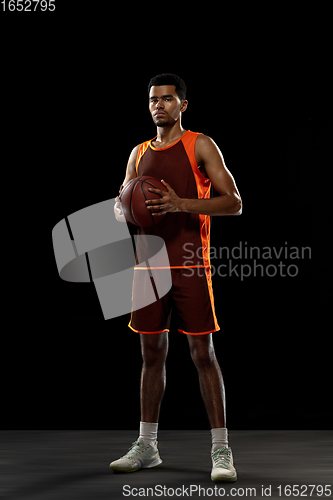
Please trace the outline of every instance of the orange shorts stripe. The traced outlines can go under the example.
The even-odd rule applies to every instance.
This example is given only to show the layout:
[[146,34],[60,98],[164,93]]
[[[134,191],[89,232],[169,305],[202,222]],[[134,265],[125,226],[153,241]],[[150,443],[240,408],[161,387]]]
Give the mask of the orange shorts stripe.
[[203,335],[213,333],[220,330],[220,327],[204,332],[189,332],[179,329],[177,330],[181,333],[188,335]]
[[156,267],[142,267],[140,266],[134,267],[134,270],[139,270],[156,269],[178,269],[197,268],[202,268],[209,267],[211,266],[199,265],[194,265],[192,266],[174,266]]
[[169,329],[165,329],[158,331],[152,331],[146,332],[148,331],[142,331],[134,329],[130,324],[129,322],[128,327],[131,329],[135,332],[137,333],[146,334],[156,334],[161,333],[165,331],[169,332]]

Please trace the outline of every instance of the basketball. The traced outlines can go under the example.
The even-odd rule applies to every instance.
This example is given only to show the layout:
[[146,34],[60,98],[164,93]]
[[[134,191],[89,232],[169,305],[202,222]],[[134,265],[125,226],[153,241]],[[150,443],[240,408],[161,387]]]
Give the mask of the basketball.
[[[119,197],[124,215],[127,221],[137,226],[146,227],[152,226],[157,224],[163,220],[166,214],[160,216],[154,217],[145,203],[146,200],[161,198],[161,196],[148,190],[150,187],[166,191],[166,188],[160,181],[153,177],[147,176],[139,176],[127,183],[122,190]],[[152,210],[152,212],[159,212],[158,208]]]

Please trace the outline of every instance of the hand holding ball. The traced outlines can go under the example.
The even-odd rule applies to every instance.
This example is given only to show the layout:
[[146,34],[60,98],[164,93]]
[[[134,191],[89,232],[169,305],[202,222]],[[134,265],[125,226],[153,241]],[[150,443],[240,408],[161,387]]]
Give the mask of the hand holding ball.
[[163,197],[156,193],[150,192],[148,188],[155,188],[165,191],[166,189],[164,185],[158,180],[152,177],[146,176],[140,176],[128,182],[122,190],[119,196],[123,213],[127,221],[135,225],[143,227],[147,227],[155,225],[162,221],[166,214],[156,217],[152,216],[152,211],[158,212],[159,208],[157,206],[156,210],[149,210],[145,201]]

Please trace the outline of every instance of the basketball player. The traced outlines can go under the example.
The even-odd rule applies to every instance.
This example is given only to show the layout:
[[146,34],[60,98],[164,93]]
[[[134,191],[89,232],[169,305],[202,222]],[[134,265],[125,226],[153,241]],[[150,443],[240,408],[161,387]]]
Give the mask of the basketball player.
[[[172,278],[172,287],[167,295],[146,307],[132,312],[129,328],[140,334],[143,363],[141,378],[141,417],[139,437],[124,456],[109,465],[113,471],[130,472],[159,465],[162,461],[157,448],[157,432],[160,407],[165,388],[165,363],[168,350],[168,339],[171,305],[178,311],[179,331],[187,336],[191,355],[198,372],[201,392],[211,426],[212,446],[211,452],[212,462],[211,480],[216,481],[236,481],[237,474],[233,464],[232,450],[229,446],[226,424],[224,383],[213,345],[212,333],[220,330],[215,313],[209,258],[210,238],[210,216],[241,215],[242,202],[234,180],[224,163],[221,152],[210,137],[183,129],[181,119],[188,106],[185,82],[174,74],[163,74],[152,78],[149,84],[149,109],[157,130],[156,137],[135,147],[130,155],[123,186],[137,176],[146,175],[162,180],[165,190],[149,189],[154,193],[162,196],[147,202],[147,210],[160,209],[152,215],[157,218],[162,214],[168,215],[156,225],[146,228],[138,228],[138,235],[150,234],[162,237],[167,248]],[[191,249],[198,258],[198,262],[184,262],[184,248]],[[139,290],[143,290],[142,273],[138,269],[134,273],[133,292],[137,281]],[[125,221],[118,198],[116,198],[115,215],[118,220]],[[218,197],[210,198],[211,184],[219,193]]]

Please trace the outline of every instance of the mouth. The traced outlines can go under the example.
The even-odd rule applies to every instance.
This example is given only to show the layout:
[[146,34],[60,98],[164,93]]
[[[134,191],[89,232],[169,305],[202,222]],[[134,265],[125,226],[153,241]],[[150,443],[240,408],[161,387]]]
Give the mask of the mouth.
[[166,115],[166,113],[162,112],[156,112],[155,114],[154,112],[154,117],[161,117]]

